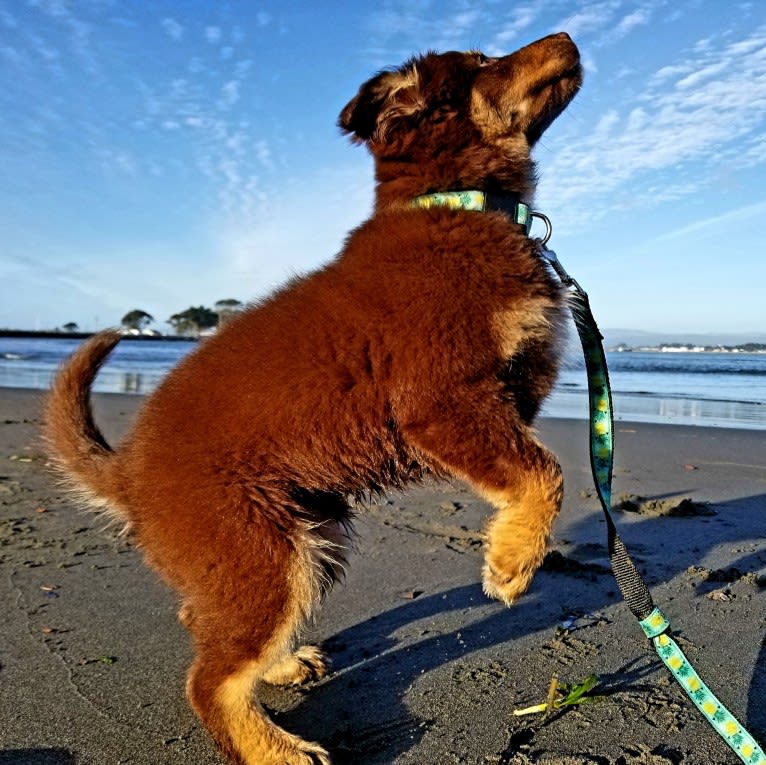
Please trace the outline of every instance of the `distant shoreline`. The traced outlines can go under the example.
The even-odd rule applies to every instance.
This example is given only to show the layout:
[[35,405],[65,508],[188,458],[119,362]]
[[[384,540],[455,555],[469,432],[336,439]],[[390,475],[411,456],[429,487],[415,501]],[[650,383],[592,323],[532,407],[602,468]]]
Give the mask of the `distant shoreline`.
[[722,346],[689,346],[677,344],[654,346],[641,346],[637,347],[615,346],[606,348],[607,353],[699,353],[722,354],[766,354],[766,345],[759,343],[747,343],[742,345]]
[[[725,346],[721,345],[713,346],[687,345],[682,343],[664,343],[657,346],[630,346],[626,344],[621,344],[608,346],[606,350],[611,353],[702,353],[733,354],[766,354],[766,344],[760,343],[747,343]],[[66,339],[83,340],[93,336],[94,332],[71,332],[51,330],[38,331],[34,330],[0,329],[0,337],[43,339]],[[200,338],[186,335],[168,335],[160,334],[146,335],[125,333],[122,340],[185,342],[197,342]]]
[[[25,330],[0,329],[0,337],[34,338],[37,339],[71,339],[80,340],[87,339],[96,333],[90,332],[69,332],[50,330],[45,331]],[[182,335],[136,335],[127,333],[122,336],[122,340],[133,340],[144,341],[153,340],[177,342],[181,341],[186,342],[195,342],[199,339],[197,337]]]

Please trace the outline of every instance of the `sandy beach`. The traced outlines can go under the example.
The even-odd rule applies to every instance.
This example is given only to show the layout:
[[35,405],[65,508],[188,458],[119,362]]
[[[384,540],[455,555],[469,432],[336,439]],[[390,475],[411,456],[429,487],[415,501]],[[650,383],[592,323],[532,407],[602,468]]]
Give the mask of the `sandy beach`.
[[[327,648],[334,671],[308,691],[266,689],[265,698],[276,719],[289,729],[324,743],[338,765],[554,764],[563,765],[707,765],[740,762],[709,727],[657,659],[619,595],[608,568],[605,525],[593,493],[587,455],[587,422],[544,418],[539,425],[542,440],[558,454],[566,475],[566,498],[546,563],[526,596],[510,610],[485,598],[480,587],[482,524],[490,508],[460,485],[432,484],[380,500],[358,514],[358,545],[345,583],[332,592],[309,637]],[[0,388],[0,765],[220,764],[224,763],[185,703],[184,678],[191,653],[186,634],[176,620],[176,599],[143,564],[136,548],[100,518],[77,509],[52,481],[37,441],[41,392]],[[623,538],[651,586],[656,603],[669,615],[677,639],[706,682],[764,745],[766,731],[766,432],[618,423],[615,498],[626,500],[619,518]],[[597,673],[600,701],[559,712],[546,721],[540,716],[514,717],[511,711],[544,701],[553,673],[563,682],[576,682]],[[142,398],[101,394],[96,397],[97,418],[110,441],[119,438]]]

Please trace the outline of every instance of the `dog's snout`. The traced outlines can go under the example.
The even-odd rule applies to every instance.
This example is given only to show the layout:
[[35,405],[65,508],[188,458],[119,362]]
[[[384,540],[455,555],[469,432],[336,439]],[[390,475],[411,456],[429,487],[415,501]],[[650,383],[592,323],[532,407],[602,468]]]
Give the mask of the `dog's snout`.
[[550,36],[548,39],[555,43],[559,52],[565,53],[579,61],[580,56],[578,48],[570,36],[567,32],[560,32]]

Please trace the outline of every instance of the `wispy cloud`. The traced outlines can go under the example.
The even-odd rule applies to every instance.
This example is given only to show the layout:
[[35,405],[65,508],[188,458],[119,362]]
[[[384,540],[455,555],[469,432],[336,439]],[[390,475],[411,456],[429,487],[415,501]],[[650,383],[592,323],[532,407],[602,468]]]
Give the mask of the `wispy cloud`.
[[654,241],[661,242],[684,238],[690,234],[711,229],[732,226],[739,222],[756,217],[762,220],[766,214],[766,199],[758,202],[705,218],[692,224],[677,228],[656,237]]
[[[680,188],[690,193],[713,180],[716,169],[723,163],[742,163],[744,146],[749,162],[764,162],[762,137],[766,115],[766,26],[736,40],[727,40],[725,36],[692,50],[681,60],[664,66],[647,77],[648,85],[632,96],[629,109],[616,105],[604,114],[589,136],[582,136],[582,125],[578,125],[578,142],[550,147],[556,156],[545,168],[546,177],[568,180],[564,186],[559,182],[551,196],[571,210],[587,198],[590,207],[598,216],[619,208],[650,206],[677,196]],[[645,178],[653,171],[667,182],[652,194],[647,193]],[[548,187],[543,182],[540,199],[546,196]]]
[[[226,13],[158,14],[143,5],[127,19],[114,15],[113,4],[99,0],[28,0],[20,11],[0,0],[0,30],[8,32],[0,42],[0,63],[15,70],[19,82],[34,82],[38,90],[49,95],[38,101],[14,82],[10,97],[24,107],[0,129],[6,155],[32,157],[41,175],[55,146],[67,145],[66,154],[51,158],[56,167],[69,162],[82,162],[83,173],[91,172],[110,181],[119,178],[122,188],[161,177],[169,184],[179,179],[191,186],[204,188],[205,214],[238,215],[244,222],[253,216],[263,197],[264,176],[272,174],[279,161],[272,137],[273,119],[266,129],[252,119],[254,68],[252,48],[257,30],[267,30],[273,18],[265,13],[256,14],[247,33],[230,22]],[[167,43],[156,48],[150,62],[145,62],[145,40],[152,36]],[[54,90],[47,85],[54,77],[61,85]],[[114,38],[122,43],[111,48]]]
[[198,57],[195,64],[189,67],[191,76],[175,77],[164,83],[142,83],[144,111],[136,120],[137,127],[144,131],[176,132],[193,158],[199,172],[211,185],[221,213],[226,215],[235,214],[245,217],[251,216],[259,204],[262,192],[259,174],[265,168],[271,168],[271,152],[267,142],[238,112],[244,81],[252,63],[247,60],[232,62],[228,75]]
[[238,80],[234,79],[228,81],[222,86],[219,101],[219,106],[223,109],[229,109],[236,104],[239,99],[240,83]]
[[184,35],[184,27],[176,20],[170,17],[167,17],[161,20],[161,25],[165,32],[175,41],[180,41]]
[[[462,0],[449,0],[441,4],[437,14],[431,3],[412,3],[405,0],[386,0],[371,16],[369,22],[372,52],[380,65],[391,65],[418,51],[429,49],[444,50],[480,47],[492,56],[507,53],[517,41],[517,37],[537,20],[543,12],[543,5],[539,0],[501,11],[496,4],[485,2],[466,3]],[[479,36],[476,30],[496,29],[490,37]]]
[[38,35],[34,34],[29,37],[34,54],[50,69],[62,74],[63,70],[61,64],[61,54],[59,50],[51,45],[43,38]]
[[5,8],[0,8],[0,23],[5,27],[9,29],[16,29],[18,26],[18,22],[15,16],[9,11]]
[[0,46],[0,54],[8,63],[19,66],[24,59],[23,54],[15,47],[5,45],[7,46]]
[[500,28],[488,43],[484,44],[485,52],[489,55],[495,56],[509,53],[516,45],[522,33],[524,32],[538,20],[540,13],[540,6],[527,5],[514,9],[513,17],[501,23]]
[[603,2],[594,2],[583,5],[561,21],[560,28],[574,37],[586,34],[610,25],[614,15],[621,4],[620,0],[607,0]]
[[[217,222],[215,236],[220,266],[234,283],[258,284],[262,292],[268,291],[295,273],[315,268],[317,264],[330,259],[339,249],[346,233],[369,214],[373,195],[373,183],[368,173],[362,172],[359,164],[347,163],[317,170],[296,182],[283,184],[279,194],[263,198],[264,204],[246,226],[240,216],[231,215]],[[320,205],[315,195],[306,193],[307,189],[323,189]]]
[[[469,3],[464,0],[441,0],[437,13],[433,3],[414,3],[403,0],[387,0],[371,15],[370,24],[372,52],[380,65],[389,65],[414,52],[427,49],[444,50],[458,48],[479,47],[491,55],[503,55],[527,41],[521,37],[534,29],[535,36],[556,31],[566,31],[575,38],[591,36],[595,46],[613,44],[636,29],[649,23],[657,8],[667,4],[667,0],[641,0],[637,3],[624,0],[579,0],[575,2],[552,2],[548,0],[529,0],[522,4],[512,4],[506,8],[488,0],[477,0]],[[566,10],[554,24],[550,24],[551,14],[558,14],[560,8]],[[478,37],[476,30],[484,30]],[[488,37],[485,30],[493,30]]]
[[139,174],[139,168],[135,157],[126,151],[115,149],[100,149],[96,152],[100,159],[102,168],[107,174],[120,174],[135,177]]
[[575,38],[591,37],[595,48],[613,45],[638,28],[649,24],[653,18],[657,9],[667,5],[667,0],[641,0],[633,7],[624,0],[586,0],[576,5],[576,9],[561,21],[558,26]]
[[94,52],[93,31],[93,25],[85,18],[85,11],[70,3],[65,0],[32,0],[31,5],[36,8],[47,18],[62,26],[66,31],[69,45],[84,66],[87,71],[93,72],[97,70],[96,56]]
[[217,44],[221,41],[222,37],[222,33],[220,27],[214,26],[209,26],[205,28],[205,37],[208,42],[212,44]]
[[616,27],[615,32],[619,36],[624,36],[636,28],[648,24],[652,16],[650,9],[646,7],[639,8],[622,18]]

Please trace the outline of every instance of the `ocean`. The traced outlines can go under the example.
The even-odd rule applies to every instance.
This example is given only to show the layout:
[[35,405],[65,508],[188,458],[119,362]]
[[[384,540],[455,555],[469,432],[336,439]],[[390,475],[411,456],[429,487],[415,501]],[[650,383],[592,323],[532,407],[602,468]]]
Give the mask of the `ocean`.
[[[682,352],[614,352],[607,354],[616,420],[621,421],[667,423],[766,430],[766,354]],[[145,394],[151,392],[173,366],[196,346],[195,341],[141,340],[122,341],[97,378],[94,391]],[[52,339],[0,337],[0,387],[46,389],[57,367],[77,346],[80,341],[66,337]],[[588,418],[587,382],[581,357],[574,354],[566,358],[556,389],[545,405],[542,416]]]

